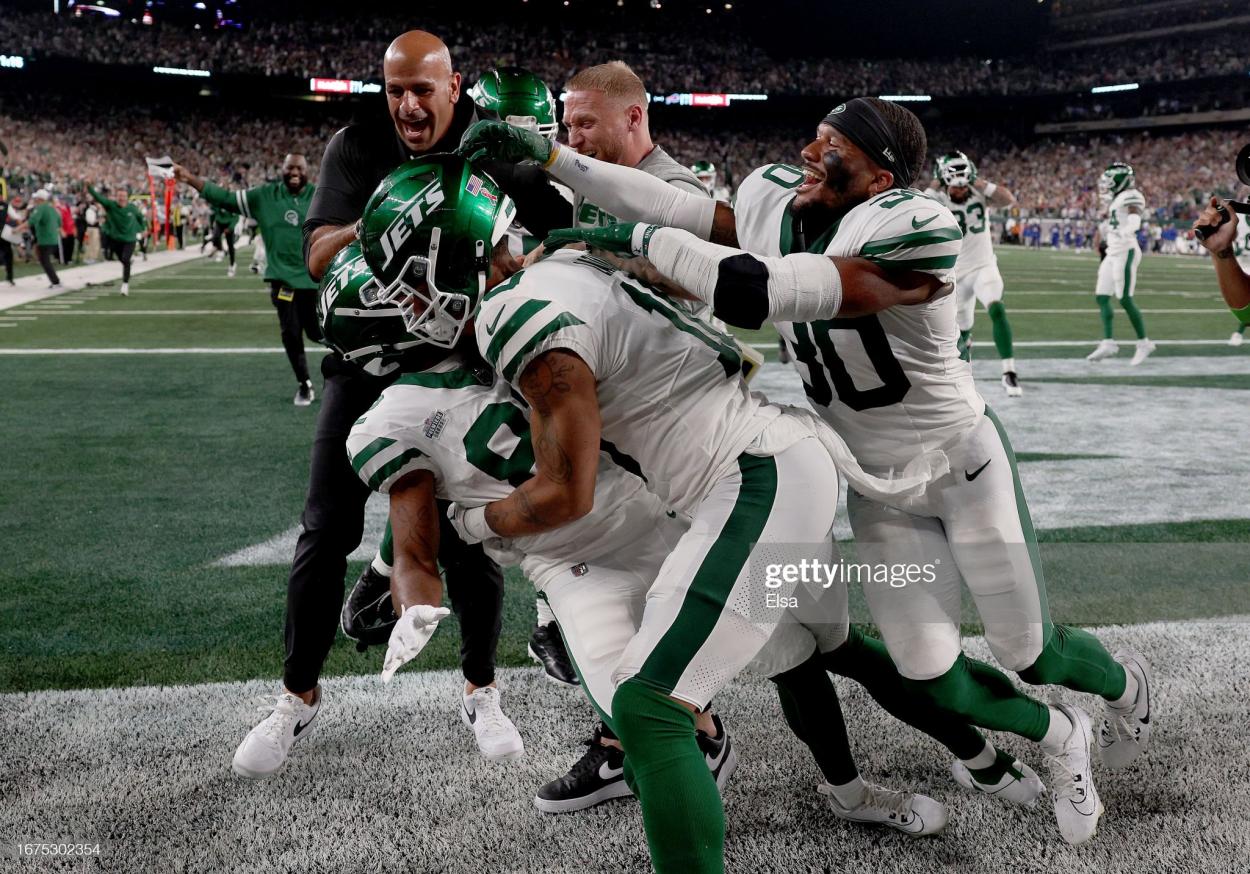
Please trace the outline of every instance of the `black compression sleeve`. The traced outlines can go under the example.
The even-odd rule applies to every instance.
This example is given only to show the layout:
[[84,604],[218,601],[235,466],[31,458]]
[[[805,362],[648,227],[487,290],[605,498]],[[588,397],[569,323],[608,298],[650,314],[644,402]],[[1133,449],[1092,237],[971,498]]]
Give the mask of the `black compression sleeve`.
[[749,254],[744,253],[723,259],[719,262],[717,280],[713,298],[713,313],[732,326],[751,329],[759,329],[767,319],[769,310],[768,291],[768,270],[764,264]]

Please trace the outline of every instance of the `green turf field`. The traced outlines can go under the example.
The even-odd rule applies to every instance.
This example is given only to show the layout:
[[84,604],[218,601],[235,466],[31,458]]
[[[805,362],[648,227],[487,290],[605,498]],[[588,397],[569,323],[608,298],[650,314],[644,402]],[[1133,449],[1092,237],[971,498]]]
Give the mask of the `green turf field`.
[[[128,299],[105,285],[0,312],[0,354],[0,376],[4,386],[0,433],[7,461],[0,491],[0,616],[0,691],[194,682],[278,676],[280,665],[286,569],[279,563],[222,567],[220,558],[293,528],[302,506],[309,448],[317,408],[293,408],[294,379],[281,352],[275,315],[260,279],[246,272],[247,251],[243,251],[238,279],[227,279],[224,266],[203,259],[135,277]],[[1151,391],[1210,391],[1224,404],[1250,384],[1244,373],[1222,373],[1221,356],[1248,354],[1225,345],[1235,321],[1219,301],[1210,267],[1201,259],[1146,257],[1139,274],[1139,299],[1152,339],[1187,343],[1161,346],[1157,356],[1209,357],[1209,371],[1152,376],[1147,368],[1037,377],[1024,409],[1045,419],[1049,392],[1089,390],[1103,384],[1142,393],[1141,416],[1150,417]],[[1091,290],[1098,261],[1093,256],[1010,250],[1000,255],[1019,359],[1075,359],[1089,351],[1099,333]],[[1209,576],[1188,587],[1156,581],[1128,593],[1132,574],[1110,574],[1097,585],[1065,590],[1064,573],[1089,553],[1055,549],[1046,553],[1055,613],[1074,611],[1092,623],[1247,613],[1242,591],[1209,585]],[[1044,525],[1042,540],[1069,544],[1244,544],[1250,537],[1250,515],[1220,506],[1213,517],[1138,524],[1132,512],[1097,525]],[[501,665],[523,664],[533,608],[532,590],[513,573],[499,654]],[[1094,464],[1123,456],[1119,448],[1048,446],[1031,438],[1017,445],[1023,465]],[[380,651],[361,656],[341,638],[326,669],[330,674],[375,672],[380,666]],[[458,636],[454,627],[443,627],[421,660],[425,668],[454,666]],[[1220,470],[1221,458],[1195,458],[1195,467]],[[1119,314],[1116,336],[1130,340],[1128,320]],[[757,332],[749,338],[772,348],[776,335]],[[1109,567],[1132,556],[1103,552]],[[1235,482],[1214,478],[1210,488],[1232,488]],[[1157,509],[1167,494],[1145,495]],[[988,326],[979,326],[978,339],[989,341]],[[994,356],[988,342],[977,356]]]

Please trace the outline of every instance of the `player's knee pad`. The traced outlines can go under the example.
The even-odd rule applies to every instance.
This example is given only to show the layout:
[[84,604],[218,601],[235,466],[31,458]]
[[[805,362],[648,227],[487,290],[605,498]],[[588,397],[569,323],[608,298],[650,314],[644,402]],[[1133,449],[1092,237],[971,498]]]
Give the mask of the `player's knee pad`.
[[1020,668],[1004,665],[1010,670],[1014,670],[1022,681],[1031,685],[1058,685],[1067,677],[1068,667],[1061,651],[1060,634],[1055,633],[1030,665]]

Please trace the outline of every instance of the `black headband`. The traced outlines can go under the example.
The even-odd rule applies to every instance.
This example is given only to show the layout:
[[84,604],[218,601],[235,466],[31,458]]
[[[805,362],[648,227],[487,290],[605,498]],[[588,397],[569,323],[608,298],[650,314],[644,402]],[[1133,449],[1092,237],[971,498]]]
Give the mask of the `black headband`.
[[912,173],[903,161],[901,150],[890,127],[875,107],[865,98],[855,98],[835,107],[822,121],[832,126],[868,155],[878,166],[892,172],[896,186],[910,188],[913,181]]

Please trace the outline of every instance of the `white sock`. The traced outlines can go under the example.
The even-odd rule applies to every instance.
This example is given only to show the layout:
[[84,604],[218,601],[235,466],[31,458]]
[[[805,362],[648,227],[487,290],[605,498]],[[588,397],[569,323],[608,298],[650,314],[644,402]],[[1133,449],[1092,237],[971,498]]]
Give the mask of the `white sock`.
[[548,625],[555,621],[554,613],[546,600],[539,597],[536,601],[536,624],[542,626]]
[[1004,373],[1011,371],[1014,372],[1016,368],[1015,369],[1014,357],[1002,359],[1002,369]]
[[376,554],[371,563],[371,567],[379,574],[388,578],[392,576],[393,569],[391,565],[386,563],[382,558],[380,554]]
[[1065,713],[1054,706],[1049,706],[1050,723],[1045,735],[1039,743],[1046,754],[1057,755],[1062,751],[1064,742],[1074,729],[1072,723]]
[[1139,687],[1138,680],[1132,672],[1125,668],[1126,685],[1123,695],[1116,699],[1109,702],[1110,706],[1119,709],[1130,709],[1135,703],[1137,698]]
[[996,748],[987,740],[982,751],[972,758],[961,760],[965,766],[971,770],[984,769],[994,764],[996,760]]
[[832,785],[832,793],[842,807],[849,809],[857,808],[864,802],[867,792],[866,787],[861,777],[857,776],[850,782],[839,785]]

